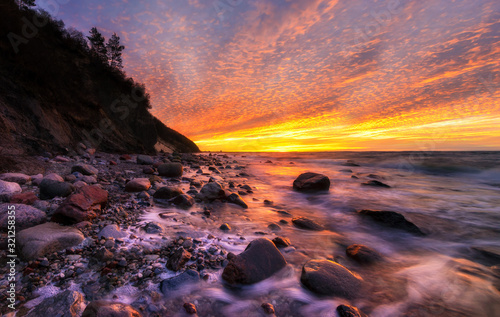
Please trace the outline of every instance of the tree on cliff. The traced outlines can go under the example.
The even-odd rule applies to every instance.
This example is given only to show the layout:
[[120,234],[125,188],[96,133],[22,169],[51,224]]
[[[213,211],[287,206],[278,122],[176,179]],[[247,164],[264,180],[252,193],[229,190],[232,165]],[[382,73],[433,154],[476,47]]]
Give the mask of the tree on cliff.
[[107,47],[107,51],[109,64],[112,68],[120,69],[120,71],[123,67],[122,62],[122,52],[125,48],[124,46],[120,44],[120,37],[115,33],[113,33],[106,46]]
[[90,36],[86,37],[89,39],[91,51],[94,55],[104,62],[106,63],[107,61],[107,50],[105,44],[105,39],[102,35],[97,29],[98,28],[94,27],[90,30]]
[[19,9],[20,8],[28,8],[36,6],[35,1],[36,0],[18,0]]

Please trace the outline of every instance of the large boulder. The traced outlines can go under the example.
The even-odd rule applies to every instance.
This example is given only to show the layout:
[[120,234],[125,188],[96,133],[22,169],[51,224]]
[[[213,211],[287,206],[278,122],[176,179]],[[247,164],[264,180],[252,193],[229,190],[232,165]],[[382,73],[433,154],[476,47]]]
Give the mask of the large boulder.
[[364,245],[358,244],[354,244],[346,247],[346,254],[347,256],[360,264],[366,264],[366,265],[375,263],[381,261],[383,257],[379,253],[372,249]]
[[158,166],[158,172],[160,176],[171,177],[181,177],[183,173],[183,167],[181,163],[165,163]]
[[163,199],[168,200],[180,195],[184,194],[182,190],[180,188],[176,188],[164,186],[164,187],[159,188],[153,195],[154,199]]
[[352,299],[358,297],[362,284],[362,280],[342,265],[328,260],[309,260],[303,267],[301,277],[301,281],[304,286],[316,294],[330,296],[342,297],[348,299]]
[[12,203],[16,203],[30,205],[34,204],[37,200],[39,200],[37,196],[36,196],[34,192],[28,191],[30,192],[26,192],[12,195],[10,201]]
[[297,178],[293,183],[293,188],[298,191],[304,192],[323,191],[328,191],[330,187],[330,181],[328,177],[324,175],[316,173],[308,172],[300,175]]
[[200,276],[198,272],[194,270],[189,269],[177,276],[167,279],[163,280],[160,284],[160,288],[161,292],[165,295],[171,294],[176,292],[187,285],[196,283],[200,281]]
[[44,200],[51,199],[57,197],[66,197],[70,195],[74,190],[74,186],[70,184],[65,182],[61,182],[49,179],[43,179],[39,186],[40,190],[40,198]]
[[101,230],[98,234],[98,239],[105,238],[107,239],[112,238],[116,239],[119,238],[123,238],[127,236],[127,233],[121,231],[117,224],[110,224],[112,225],[108,225]]
[[141,317],[142,315],[135,309],[131,306],[123,303],[101,300],[96,300],[98,301],[93,301],[87,305],[81,317]]
[[223,271],[222,278],[230,284],[253,284],[268,278],[286,266],[287,262],[281,253],[276,247],[272,241],[266,238],[260,238],[251,242],[242,253],[233,257]]
[[81,231],[75,228],[62,226],[56,223],[48,222],[20,231],[16,236],[17,247],[18,247],[21,255],[24,259],[29,260],[35,259],[50,253],[59,251],[77,245],[83,241],[84,237]]
[[138,192],[147,191],[151,186],[150,180],[147,178],[138,178],[130,180],[125,187],[125,191],[130,192]]
[[357,214],[367,217],[380,224],[384,226],[405,231],[413,234],[419,236],[423,236],[426,234],[419,229],[416,225],[409,221],[402,215],[396,212],[392,211],[368,210],[360,210]]
[[144,155],[138,155],[137,158],[137,164],[142,165],[151,165],[153,164],[153,160],[150,156]]
[[108,199],[108,192],[95,185],[91,186],[84,186],[78,189],[76,193],[67,198],[59,207],[55,212],[52,218],[52,221],[64,224],[72,224],[84,221],[89,221],[97,217],[100,213],[101,209],[106,206]]
[[6,181],[9,182],[13,182],[17,183],[21,185],[25,184],[31,181],[31,177],[27,175],[19,173],[5,173],[0,175],[0,180]]
[[220,183],[216,182],[211,182],[204,185],[197,196],[199,198],[203,200],[210,201],[212,201],[216,199],[221,199],[225,198],[225,193],[224,189]]
[[76,291],[66,290],[58,294],[45,299],[39,304],[32,309],[25,317],[53,316],[64,317],[80,317],[84,308],[84,295]]
[[98,173],[98,169],[90,165],[86,164],[76,164],[78,165],[74,165],[71,170],[71,173],[78,172],[84,175],[97,175]]
[[19,184],[14,182],[9,182],[1,180],[0,181],[0,201],[8,201],[12,195],[23,192]]
[[248,206],[246,202],[236,193],[232,193],[226,197],[226,200],[231,203],[238,205],[245,209],[249,207]]
[[184,194],[180,195],[179,195],[172,199],[171,202],[175,205],[181,208],[189,208],[193,206],[195,202],[194,198],[191,197],[191,196]]
[[59,175],[60,174],[54,173],[50,173],[43,177],[41,181],[40,182],[46,179],[47,179],[60,182],[64,182],[64,178]]
[[357,308],[353,306],[345,305],[339,305],[336,310],[339,316],[340,317],[367,317],[367,315],[362,312]]
[[301,229],[315,231],[320,231],[324,230],[324,227],[316,222],[310,219],[303,217],[297,217],[292,219],[292,223],[297,227]]
[[32,227],[45,222],[46,220],[46,213],[36,208],[27,205],[21,204],[0,204],[0,230],[5,231],[8,229],[9,217],[13,215],[13,210],[15,213],[15,227],[17,231]]

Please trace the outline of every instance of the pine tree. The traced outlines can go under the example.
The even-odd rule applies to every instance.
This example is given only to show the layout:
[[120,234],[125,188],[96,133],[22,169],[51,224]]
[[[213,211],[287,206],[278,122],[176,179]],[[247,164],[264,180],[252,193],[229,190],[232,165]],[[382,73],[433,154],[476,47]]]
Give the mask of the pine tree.
[[106,46],[107,47],[107,51],[109,63],[111,67],[122,70],[121,69],[123,68],[122,61],[122,52],[125,48],[124,46],[120,44],[120,37],[115,33],[113,33]]
[[86,37],[89,39],[90,43],[91,52],[101,60],[107,63],[107,52],[105,44],[105,39],[102,35],[97,29],[96,27],[93,27],[90,31],[91,36]]

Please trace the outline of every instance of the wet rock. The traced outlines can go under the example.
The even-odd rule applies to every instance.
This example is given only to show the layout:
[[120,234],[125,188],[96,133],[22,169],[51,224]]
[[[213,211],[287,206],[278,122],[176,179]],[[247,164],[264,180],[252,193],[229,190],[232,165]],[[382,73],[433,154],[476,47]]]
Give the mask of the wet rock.
[[56,295],[45,299],[41,303],[34,307],[25,317],[53,316],[64,317],[76,317],[81,316],[84,306],[84,297],[81,293],[74,291],[66,290]]
[[122,160],[132,160],[132,157],[131,156],[127,154],[124,154],[120,156],[119,159]]
[[366,210],[362,210],[357,212],[363,216],[367,217],[380,224],[384,226],[405,231],[413,234],[419,236],[423,236],[425,235],[416,225],[409,221],[402,215],[396,212],[390,211]]
[[183,167],[181,163],[165,163],[159,166],[158,167],[158,172],[160,176],[171,177],[181,177],[183,173]]
[[360,165],[356,163],[351,160],[347,160],[346,162],[342,164],[344,166],[357,167],[361,166]]
[[16,236],[16,241],[22,257],[27,260],[35,259],[50,253],[62,250],[77,245],[83,241],[84,237],[80,230],[70,227],[65,227],[55,223],[49,222],[20,231]]
[[51,199],[55,197],[66,197],[70,195],[74,190],[74,186],[68,183],[55,181],[54,180],[44,179],[40,184],[39,189],[40,187],[40,198],[44,200]]
[[81,178],[81,182],[82,181],[88,184],[93,184],[97,183],[97,180],[95,176],[84,176]]
[[15,229],[18,231],[25,229],[44,223],[46,220],[46,216],[45,212],[33,207],[27,205],[19,204],[14,204],[10,203],[8,204],[0,204],[0,229],[3,231],[7,231],[8,227],[9,215],[11,215],[13,210],[15,213]]
[[0,180],[17,183],[21,185],[31,182],[31,177],[27,175],[19,173],[5,173],[0,175]]
[[184,194],[180,195],[179,195],[171,200],[172,203],[177,206],[183,208],[188,208],[194,205],[195,201],[194,198],[188,195]]
[[223,271],[222,278],[230,284],[253,284],[268,278],[286,266],[287,263],[280,251],[279,251],[271,240],[264,238],[260,238],[251,242],[247,247],[244,252],[231,258],[228,264]]
[[128,192],[138,192],[147,191],[151,186],[151,184],[148,178],[137,178],[128,182],[125,187],[125,191]]
[[6,201],[10,200],[11,196],[22,192],[22,190],[19,184],[14,182],[9,182],[1,180],[0,181],[0,201]]
[[357,308],[352,306],[346,305],[340,305],[336,308],[337,314],[338,312],[339,317],[366,317],[368,316],[363,313]]
[[271,241],[279,248],[283,248],[287,247],[292,244],[291,243],[289,239],[284,237],[276,237]]
[[188,262],[191,257],[191,253],[187,251],[183,248],[179,248],[168,260],[166,265],[167,269],[174,271],[178,271],[183,268],[184,265]]
[[131,306],[123,303],[107,301],[102,300],[98,300],[90,303],[85,309],[81,317],[143,317],[140,313]]
[[248,206],[244,200],[237,194],[235,193],[229,194],[226,198],[228,202],[238,205],[246,209]]
[[160,284],[160,290],[164,295],[175,294],[175,292],[187,285],[198,283],[200,280],[200,276],[198,272],[190,269],[174,277],[167,279],[163,280]]
[[301,229],[309,230],[314,231],[320,231],[324,230],[323,226],[312,220],[304,217],[297,217],[292,219],[292,223],[297,227]]
[[377,180],[370,180],[368,181],[361,184],[361,185],[365,186],[369,186],[385,188],[390,188],[392,187],[388,185]]
[[281,229],[282,228],[278,225],[273,223],[271,224],[269,224],[268,227],[271,231],[280,231]]
[[11,197],[10,202],[12,203],[16,203],[28,205],[32,205],[34,202],[38,200],[38,198],[35,194],[34,192],[26,192],[24,193],[15,194]]
[[362,286],[362,280],[353,274],[353,273],[343,266],[334,262],[326,260],[309,260],[303,267],[301,277],[301,281],[303,285],[313,292],[320,295],[335,296],[351,299],[355,298],[359,295],[359,291]]
[[155,169],[151,167],[146,167],[143,169],[143,173],[149,175],[153,175],[155,173]]
[[101,230],[98,234],[98,239],[105,238],[115,238],[113,239],[123,238],[127,236],[127,233],[121,231],[117,224],[110,224],[112,225],[108,225]]
[[142,165],[152,165],[154,163],[152,158],[150,156],[144,155],[138,155],[136,160],[137,164]]
[[107,248],[102,248],[98,250],[97,250],[95,254],[95,257],[98,261],[105,262],[112,260],[114,257],[113,253],[106,249]]
[[160,188],[153,194],[154,199],[164,199],[168,200],[180,195],[184,194],[182,190],[179,188],[174,188],[165,186]]
[[226,223],[222,224],[219,228],[221,230],[226,231],[230,231],[231,229],[230,225]]
[[275,310],[273,305],[269,303],[263,303],[261,306],[266,314],[271,314],[269,315],[275,314]]
[[76,164],[78,165],[74,165],[71,169],[71,173],[78,172],[84,175],[89,175],[89,176],[98,174],[98,169],[90,165],[86,164]]
[[470,249],[474,252],[475,258],[479,258],[480,262],[481,262],[488,265],[499,264],[500,262],[500,247],[490,246],[472,246]]
[[212,182],[204,185],[200,191],[198,195],[199,198],[203,200],[212,201],[216,199],[221,199],[225,198],[225,193],[223,187],[217,182]]
[[80,188],[63,202],[53,214],[52,221],[64,224],[74,224],[83,221],[88,221],[97,217],[100,213],[101,209],[106,206],[108,199],[108,192],[95,185],[90,186],[85,186]]
[[379,253],[372,249],[364,245],[354,244],[347,247],[346,252],[347,256],[357,262],[361,264],[372,264],[381,261],[383,257]]
[[330,179],[326,176],[321,174],[308,172],[309,173],[304,173],[299,176],[293,183],[293,188],[298,191],[304,192],[321,191],[325,191],[329,190],[330,184]]
[[183,306],[186,312],[187,313],[192,315],[197,314],[196,306],[192,303],[184,303],[184,305]]
[[150,222],[145,226],[144,230],[149,234],[154,234],[161,233],[165,231],[165,229],[162,224],[155,222]]

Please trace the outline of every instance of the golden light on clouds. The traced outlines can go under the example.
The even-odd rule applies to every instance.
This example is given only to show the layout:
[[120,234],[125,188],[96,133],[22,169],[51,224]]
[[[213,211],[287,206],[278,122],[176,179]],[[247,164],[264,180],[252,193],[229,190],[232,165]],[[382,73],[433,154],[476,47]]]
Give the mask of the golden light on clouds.
[[[417,1],[403,0],[357,1],[308,0],[174,1],[141,1],[125,5],[117,0],[104,3],[94,0],[84,3],[70,3],[63,7],[62,17],[84,31],[95,25],[106,32],[117,31],[125,42],[125,63],[127,73],[145,83],[152,98],[153,112],[170,127],[193,139],[203,150],[248,151],[400,150],[418,150],[419,144],[430,142],[439,150],[500,149],[500,2],[492,0],[429,0]],[[96,14],[82,14],[86,9]]]

